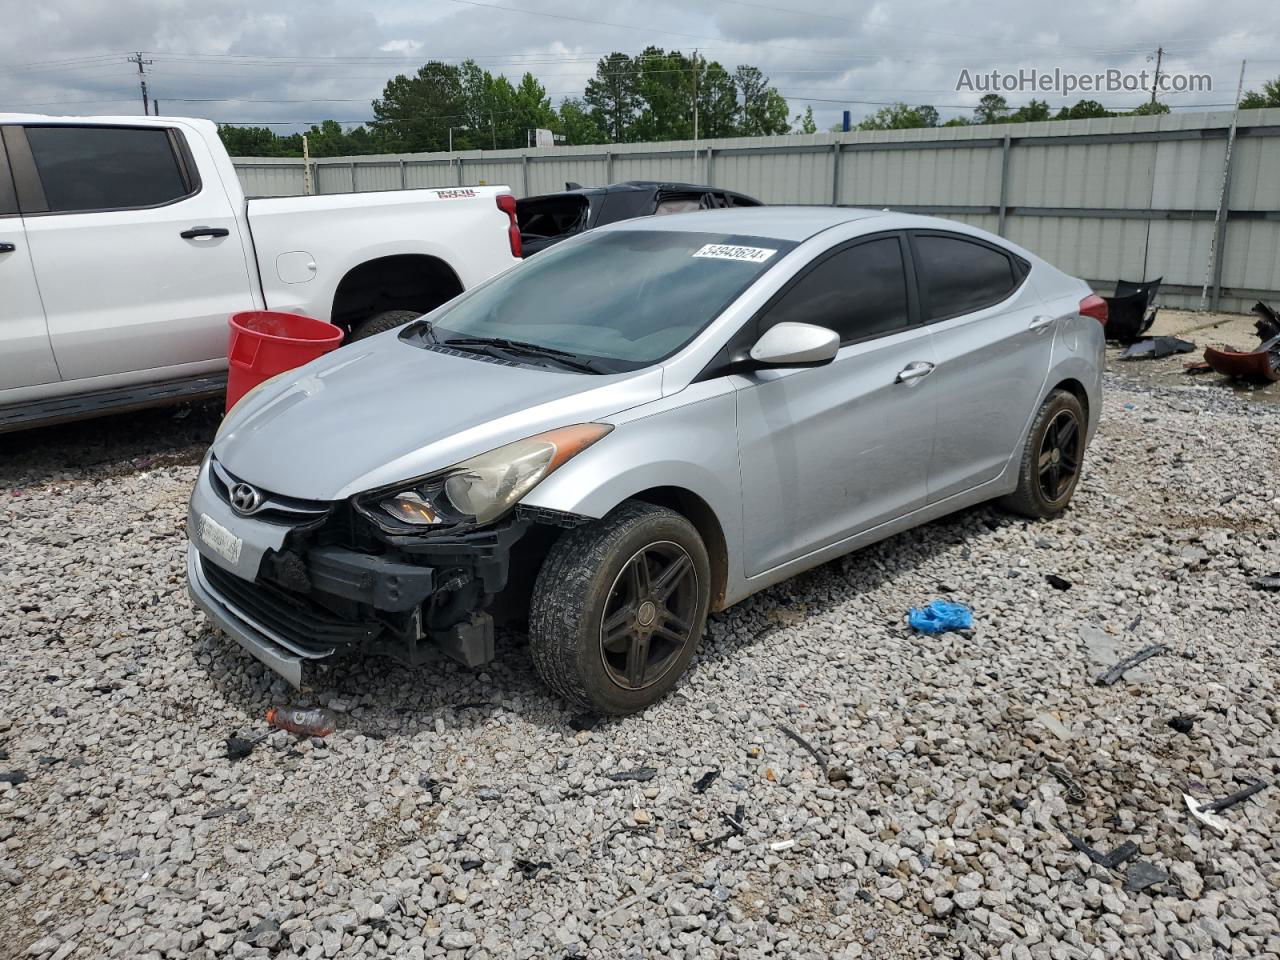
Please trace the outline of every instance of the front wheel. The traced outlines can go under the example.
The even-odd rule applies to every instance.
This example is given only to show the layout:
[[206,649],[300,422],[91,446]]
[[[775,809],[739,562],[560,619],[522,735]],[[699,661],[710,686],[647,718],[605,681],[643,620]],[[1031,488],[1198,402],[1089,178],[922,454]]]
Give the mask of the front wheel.
[[1067,390],[1055,390],[1047,397],[1029,431],[1021,459],[1018,485],[1014,492],[1001,500],[1001,505],[1013,512],[1035,519],[1047,519],[1058,515],[1066,509],[1075,491],[1080,475],[1085,449],[1087,419],[1080,401]]
[[635,712],[660,699],[676,685],[693,656],[705,627],[710,595],[710,568],[706,549],[695,528],[680,514],[651,504],[629,501],[601,520],[569,531],[551,548],[537,578],[530,607],[530,648],[536,671],[555,692],[576,705],[613,715]]
[[423,315],[417,311],[411,310],[390,310],[374,315],[354,326],[348,338],[348,342],[360,340],[401,326]]

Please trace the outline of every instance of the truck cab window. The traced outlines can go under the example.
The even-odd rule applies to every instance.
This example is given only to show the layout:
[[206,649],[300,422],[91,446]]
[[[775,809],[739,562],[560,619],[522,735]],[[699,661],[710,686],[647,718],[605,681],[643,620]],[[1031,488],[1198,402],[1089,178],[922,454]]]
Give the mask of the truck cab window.
[[165,129],[71,126],[28,126],[25,131],[50,212],[63,213],[158,206],[179,199],[189,193],[168,133]]

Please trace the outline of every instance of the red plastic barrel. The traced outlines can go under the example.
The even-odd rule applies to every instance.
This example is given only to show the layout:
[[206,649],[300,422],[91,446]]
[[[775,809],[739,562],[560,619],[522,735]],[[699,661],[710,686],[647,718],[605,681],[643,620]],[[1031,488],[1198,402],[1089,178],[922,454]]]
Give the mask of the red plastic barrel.
[[344,332],[333,325],[307,316],[273,311],[246,311],[233,314],[229,319],[228,374],[226,405],[227,411],[253,387],[279,374],[300,366],[340,346]]

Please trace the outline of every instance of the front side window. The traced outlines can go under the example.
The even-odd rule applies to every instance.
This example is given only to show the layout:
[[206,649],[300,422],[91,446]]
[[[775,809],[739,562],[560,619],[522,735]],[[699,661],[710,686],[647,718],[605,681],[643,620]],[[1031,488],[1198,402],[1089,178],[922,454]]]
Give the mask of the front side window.
[[648,366],[680,350],[796,244],[769,238],[677,231],[622,230],[586,234],[582,238],[556,246],[445,306],[432,315],[434,340],[447,345],[451,339],[499,338],[568,353],[594,363],[597,372],[616,372]]
[[162,129],[75,126],[59,127],[31,126],[25,131],[50,212],[73,212],[156,206],[179,199],[189,192],[167,131]]
[[885,334],[908,327],[911,323],[902,250],[898,237],[886,237],[857,244],[830,255],[806,273],[778,299],[768,311],[762,330],[784,321],[815,324],[838,332],[842,344]]
[[929,321],[941,320],[972,312],[995,304],[1009,296],[1020,282],[1009,256],[988,246],[957,237],[933,235],[919,235],[914,238],[916,265]]

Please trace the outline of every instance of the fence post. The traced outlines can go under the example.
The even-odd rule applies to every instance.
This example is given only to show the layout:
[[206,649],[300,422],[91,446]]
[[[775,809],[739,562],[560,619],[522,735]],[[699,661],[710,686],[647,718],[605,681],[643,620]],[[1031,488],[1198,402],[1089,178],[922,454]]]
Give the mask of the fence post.
[[1233,162],[1232,154],[1228,153],[1222,189],[1222,198],[1216,216],[1214,243],[1212,293],[1210,303],[1213,313],[1219,310],[1223,268],[1225,257],[1225,236],[1230,210],[1229,198],[1231,185]]
[[999,204],[997,234],[1001,237],[1005,237],[1008,189],[1008,176],[1011,141],[1010,136],[1007,131],[1004,135],[1001,150],[1001,165],[999,195]]
[[521,159],[521,176],[522,182],[521,189],[523,198],[530,195],[529,186],[529,158],[527,153],[522,152]]
[[456,173],[456,185],[461,187],[464,183],[463,168],[463,158],[459,155],[457,158]]
[[400,158],[398,162],[399,168],[399,175],[400,189],[403,190],[407,189],[406,182],[406,164],[404,159]]
[[832,185],[831,206],[839,206],[841,184],[840,182],[841,149],[842,145],[838,138],[832,145]]
[[705,183],[709,186],[714,186],[713,175],[714,149],[708,144],[706,151]]
[[613,155],[611,151],[607,150],[605,152],[605,185],[612,183],[613,179],[612,173],[613,161]]
[[356,162],[352,160],[349,164],[350,182],[350,191],[353,193],[357,192],[356,183]]

